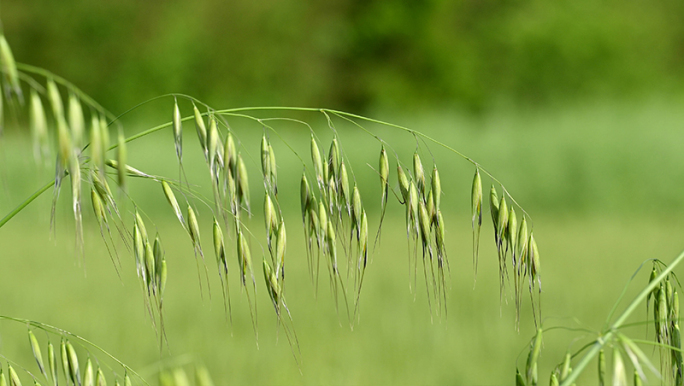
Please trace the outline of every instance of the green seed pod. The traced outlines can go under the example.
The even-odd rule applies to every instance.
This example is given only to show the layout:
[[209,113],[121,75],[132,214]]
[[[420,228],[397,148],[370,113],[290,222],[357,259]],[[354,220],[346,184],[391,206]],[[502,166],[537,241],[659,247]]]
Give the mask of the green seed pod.
[[[48,342],[47,352],[48,354],[48,362],[50,373],[52,380],[53,386],[57,386],[58,366],[54,347],[52,343]],[[0,381],[0,386],[2,386],[1,383]]]
[[444,220],[442,216],[442,212],[438,210],[437,215],[436,238],[438,246],[443,250],[445,245],[445,229]]
[[22,91],[20,86],[18,72],[16,67],[16,63],[9,45],[4,35],[5,34],[0,34],[0,64],[2,64],[2,70],[6,75],[13,90],[18,97],[22,100]]
[[164,256],[159,235],[157,235],[154,242],[153,253],[154,251],[154,273],[155,283],[157,286],[157,288],[161,288],[161,267],[164,260]]
[[301,179],[300,188],[300,200],[302,216],[303,220],[304,220],[308,211],[310,207],[311,201],[311,193],[309,184],[305,172],[304,172]]
[[148,235],[146,231],[146,226],[145,228],[144,222],[136,208],[135,215],[135,223],[139,228],[142,238],[143,242],[148,240]]
[[517,216],[513,206],[511,206],[509,211],[507,231],[507,238],[513,254],[516,254],[517,249],[517,245],[518,235],[517,236],[518,229]]
[[126,188],[126,175],[127,153],[126,144],[123,132],[123,130],[119,130],[118,136],[117,159],[118,166],[117,170],[118,182],[119,185],[125,192]]
[[214,218],[213,227],[213,234],[214,248],[217,261],[220,264],[226,264],[226,257],[224,241],[222,230],[216,218]]
[[531,276],[533,280],[538,278],[540,271],[540,259],[537,244],[535,240],[532,232],[530,232],[529,242],[528,255],[531,265]]
[[165,290],[167,279],[168,273],[167,264],[165,259],[162,259],[161,263],[160,274],[160,286],[159,284],[160,290],[160,294],[163,295]]
[[605,378],[606,370],[606,363],[605,354],[603,349],[602,348],[599,352],[598,357],[598,382],[599,386],[605,386],[606,384],[606,376]]
[[83,138],[85,127],[83,113],[80,101],[73,93],[69,93],[68,101],[69,121],[69,125],[71,130],[73,145],[75,148],[76,152],[80,153],[80,149],[83,143]]
[[88,357],[86,364],[85,372],[84,373],[83,386],[94,386],[94,372],[91,360]]
[[269,156],[270,164],[270,177],[272,181],[273,188],[277,190],[277,168],[275,154],[272,146],[269,142],[269,150],[270,158]]
[[322,186],[324,182],[324,175],[323,164],[319,148],[317,143],[312,133],[311,136],[311,152],[312,160],[314,165],[314,169],[319,186]]
[[[49,143],[48,145],[47,119],[41,99],[35,89],[31,89],[30,94],[30,124],[32,135],[34,151],[34,154],[37,160],[38,160],[47,155]],[[0,125],[2,125],[2,103],[0,100]]]
[[498,197],[497,192],[493,184],[490,190],[490,211],[492,218],[496,235],[498,232],[498,228],[499,206],[499,201]]
[[133,229],[134,251],[136,262],[136,268],[139,276],[142,276],[143,279],[145,279],[144,261],[145,256],[144,245],[144,241],[141,230],[139,226],[136,221]]
[[29,340],[34,357],[39,367],[41,373],[47,376],[39,344],[35,336],[31,330],[28,330]]
[[261,144],[261,161],[263,174],[265,179],[269,178],[271,174],[270,148],[269,147],[268,141],[265,134],[263,134]]
[[201,113],[193,102],[193,106],[195,121],[195,125],[200,143],[206,158],[207,156],[207,131],[204,120]]
[[516,386],[526,386],[525,381],[522,376],[519,370],[519,369],[516,368]]
[[70,370],[68,353],[67,351],[66,340],[62,338],[62,339],[60,343],[60,354],[63,372],[68,380],[71,376]]
[[341,162],[341,154],[339,149],[339,145],[336,137],[334,137],[331,144],[329,152],[328,167],[329,172],[336,181],[339,175],[339,166]]
[[248,176],[246,167],[242,158],[240,154],[238,154],[237,159],[237,168],[238,172],[237,177],[238,187],[238,191],[240,195],[243,199],[247,207],[248,212],[251,212],[250,207],[250,196]]
[[633,385],[636,386],[643,386],[643,383],[639,375],[637,370],[634,370],[633,381]]
[[224,162],[228,167],[228,171],[233,173],[237,173],[236,165],[236,161],[237,153],[235,143],[231,132],[230,131],[226,137],[224,148],[224,157],[223,155]]
[[360,193],[358,188],[355,183],[353,190],[352,197],[352,213],[354,217],[354,224],[359,225],[361,220],[361,215],[363,208]]
[[96,386],[106,386],[106,379],[104,375],[104,374],[100,368],[98,368],[96,376]]
[[8,364],[8,368],[10,381],[10,386],[21,386],[22,384],[18,376],[18,375],[12,366]]
[[188,215],[188,228],[192,242],[197,245],[199,244],[200,240],[199,226],[194,210],[189,204],[187,209]]
[[502,194],[501,200],[499,206],[498,217],[497,221],[498,231],[498,237],[499,243],[503,243],[504,237],[506,234],[508,227],[509,213],[507,205],[504,194]]
[[419,206],[419,221],[421,233],[422,240],[424,245],[428,243],[429,238],[430,234],[430,222],[428,213],[425,204],[421,199]]
[[381,148],[379,163],[379,170],[381,186],[382,194],[381,201],[381,205],[384,206],[387,200],[388,189],[389,185],[389,162],[387,154],[383,144]]
[[413,227],[417,233],[418,230],[418,205],[420,200],[418,197],[418,191],[413,181],[411,181],[409,191],[409,218],[414,222]]
[[436,210],[434,202],[433,194],[432,189],[428,194],[428,195],[425,202],[426,202],[426,207],[428,216],[430,220],[430,222],[436,222]]
[[[0,369],[0,386],[7,386],[7,380],[5,375],[3,372],[1,366]],[[2,99],[1,97],[0,99]]]
[[177,102],[177,100],[174,96],[173,124],[173,130],[175,147],[177,155],[179,162],[183,161],[182,160],[182,120],[179,108]]
[[405,204],[408,200],[409,192],[409,182],[405,173],[401,165],[397,165],[397,173],[400,191],[402,195]]
[[152,284],[153,279],[155,278],[156,268],[155,260],[154,255],[153,245],[149,241],[145,243],[145,261],[146,279],[147,277],[146,283],[148,287]]
[[277,218],[276,209],[269,195],[266,193],[264,203],[264,211],[265,223],[267,232],[267,236],[269,239],[269,247],[270,245],[270,238],[273,233],[277,230],[278,222]]
[[343,161],[340,166],[340,177],[339,179],[340,191],[342,199],[348,207],[350,198],[349,191],[349,182],[348,175],[345,163]]
[[215,164],[217,153],[218,146],[220,138],[219,137],[217,121],[215,116],[212,113],[209,117],[209,130],[207,140],[207,147],[208,159],[210,167],[213,168]]
[[64,118],[64,113],[62,101],[59,90],[57,86],[52,78],[47,78],[47,92],[49,101],[51,105],[54,118],[57,121]]
[[439,173],[435,164],[433,168],[432,179],[432,187],[431,191],[434,203],[435,209],[438,210],[440,205],[441,197],[441,182]]
[[185,226],[185,221],[181,209],[173,191],[168,183],[164,180],[162,180],[161,183],[163,190],[165,196],[167,200],[172,207],[176,216],[182,225]]
[[559,386],[559,381],[557,377],[555,372],[552,372],[550,378],[549,386]]
[[417,188],[421,196],[425,196],[425,192],[426,188],[425,181],[424,169],[418,153],[415,151],[413,158],[414,176],[417,183]]
[[124,386],[132,386],[132,383],[129,376],[128,375],[127,373],[124,378]]
[[81,378],[79,368],[78,358],[76,352],[71,343],[67,341],[66,344],[66,348],[68,356],[69,372],[72,382],[76,383],[80,386],[81,384]]
[[106,223],[106,213],[102,201],[100,197],[95,190],[96,189],[91,189],[91,200],[94,212],[100,228],[102,228],[103,224]]
[[268,290],[269,290],[269,294],[272,300],[276,303],[277,303],[277,293],[271,284],[271,277],[273,273],[272,268],[265,259],[262,262],[265,284]]
[[278,265],[276,268],[276,272],[282,274],[282,270],[284,267],[284,261],[286,250],[287,241],[286,234],[285,222],[281,220],[280,225],[278,228],[278,234],[276,242],[276,261]]
[[367,252],[368,240],[368,223],[367,216],[365,210],[363,210],[360,229],[360,242],[363,259],[363,267],[365,268],[367,261],[367,256],[368,250]]

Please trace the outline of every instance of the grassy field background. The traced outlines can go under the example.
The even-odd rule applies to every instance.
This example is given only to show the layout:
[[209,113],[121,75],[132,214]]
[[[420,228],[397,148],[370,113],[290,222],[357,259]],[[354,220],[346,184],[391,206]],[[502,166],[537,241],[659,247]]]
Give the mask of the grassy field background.
[[[236,273],[232,274],[233,325],[225,320],[211,245],[210,212],[204,206],[199,213],[213,292],[201,299],[191,245],[167,205],[157,184],[136,181],[130,191],[147,216],[148,228],[159,230],[169,266],[165,316],[170,347],[160,355],[154,332],[145,313],[132,257],[119,243],[123,271],[118,278],[102,242],[87,198],[85,204],[85,268],[74,251],[73,221],[69,212],[68,189],[61,194],[55,241],[49,233],[50,192],[44,195],[0,230],[2,252],[0,314],[35,320],[63,328],[93,341],[153,381],[160,367],[175,361],[205,363],[217,384],[511,384],[517,366],[524,368],[526,346],[534,332],[528,301],[523,308],[520,332],[515,331],[513,304],[499,304],[498,271],[490,222],[484,223],[478,281],[473,278],[469,199],[473,166],[434,144],[429,144],[442,174],[451,274],[448,317],[431,322],[423,287],[419,285],[415,300],[408,287],[407,251],[402,208],[393,201],[383,229],[383,238],[369,267],[362,295],[360,323],[350,332],[344,313],[336,314],[323,270],[317,299],[309,281],[299,217],[298,188],[302,167],[294,154],[272,134],[278,161],[279,183],[289,231],[287,296],[301,347],[301,369],[296,364],[284,336],[277,337],[276,320],[257,268],[259,338],[257,347],[244,297],[239,295]],[[503,109],[477,118],[446,112],[407,116],[397,113],[379,113],[373,116],[419,130],[473,157],[502,181],[533,218],[542,260],[544,325],[588,329],[580,332],[553,330],[546,335],[539,380],[543,383],[569,347],[573,352],[597,334],[624,285],[644,260],[656,258],[668,262],[681,251],[684,155],[679,146],[684,115],[678,101],[658,98],[631,102],[611,103],[606,101],[527,111]],[[37,167],[30,156],[28,136],[13,131],[2,138],[0,214],[4,215],[51,177],[52,169]],[[370,136],[339,122],[340,142],[352,164],[371,218],[370,229],[377,228],[379,192],[377,177],[365,163],[376,166],[379,146]],[[130,164],[149,173],[178,176],[170,130],[130,144]],[[22,325],[1,321],[2,354],[36,371]],[[196,184],[208,183],[192,126],[186,125],[186,170]],[[416,145],[413,137],[395,130],[367,125],[396,149],[407,164]],[[263,234],[262,195],[257,163],[249,161],[255,214],[250,227],[258,235]],[[295,125],[278,124],[281,137],[308,162],[308,133]],[[230,119],[247,151],[257,160],[261,127]],[[318,115],[296,116],[312,122],[326,150],[331,136]],[[628,290],[627,300],[646,282],[649,266]],[[137,121],[127,123],[127,135],[147,127]],[[580,382],[594,383],[595,371],[592,365]],[[648,334],[644,328],[629,330],[640,339]],[[645,307],[632,320],[645,320]],[[425,164],[430,164],[425,146],[421,144]],[[133,224],[129,212],[124,224]]]

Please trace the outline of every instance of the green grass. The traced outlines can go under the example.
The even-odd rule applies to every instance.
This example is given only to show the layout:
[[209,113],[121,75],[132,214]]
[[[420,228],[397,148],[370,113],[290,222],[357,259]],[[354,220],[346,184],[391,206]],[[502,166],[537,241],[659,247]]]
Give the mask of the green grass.
[[[496,260],[490,223],[484,224],[479,274],[474,287],[471,257],[471,238],[468,208],[472,167],[432,145],[442,177],[451,277],[447,319],[431,321],[421,281],[415,297],[409,292],[406,243],[402,209],[392,200],[383,232],[383,241],[367,271],[361,303],[361,322],[350,332],[344,314],[336,315],[323,269],[317,300],[307,276],[297,199],[301,164],[277,139],[272,139],[277,152],[279,180],[288,222],[288,275],[286,293],[302,349],[301,375],[282,332],[278,340],[275,318],[257,267],[259,338],[257,350],[245,298],[239,295],[233,241],[228,241],[232,271],[233,326],[225,320],[211,245],[210,214],[202,207],[199,214],[212,283],[212,297],[201,300],[192,248],[155,183],[139,182],[130,187],[136,200],[152,219],[147,232],[158,230],[167,253],[169,272],[165,308],[170,354],[159,355],[155,334],[146,316],[131,254],[119,245],[123,268],[121,280],[117,277],[97,231],[88,200],[84,203],[86,235],[85,270],[74,252],[73,223],[68,207],[69,192],[65,189],[58,212],[57,240],[51,241],[48,229],[50,193],[40,198],[0,231],[3,258],[0,313],[55,325],[88,338],[153,380],[160,361],[189,358],[206,363],[217,384],[499,384],[512,382],[516,359],[523,369],[527,343],[534,333],[528,302],[523,308],[520,334],[515,331],[512,299],[500,307]],[[493,114],[479,121],[443,115],[390,120],[423,131],[473,156],[505,183],[513,195],[532,215],[542,260],[544,326],[562,325],[598,331],[627,280],[644,260],[657,257],[667,262],[680,252],[683,224],[675,217],[684,193],[676,183],[684,158],[677,148],[677,125],[682,115],[671,103],[655,101],[638,107],[608,104],[557,111]],[[52,176],[52,169],[35,172],[26,138],[9,135],[3,139],[1,215],[5,214]],[[345,126],[340,143],[353,162],[369,212],[371,233],[376,228],[380,183],[365,163],[376,166],[379,145]],[[177,176],[170,130],[129,146],[130,164],[151,173]],[[540,381],[545,383],[549,370],[558,362],[577,335],[557,330],[548,332],[540,360]],[[3,354],[29,367],[34,366],[22,326],[3,321]],[[192,125],[186,125],[186,166],[197,183],[206,184]],[[369,126],[396,147],[407,164],[416,143],[410,137]],[[308,136],[295,128],[283,127],[281,134],[308,161]],[[241,139],[255,155],[261,130],[240,126]],[[259,209],[249,226],[258,234],[264,232]],[[644,271],[627,294],[633,296],[648,278]],[[252,191],[253,202],[260,210],[262,195]],[[591,368],[580,382],[595,382]],[[632,331],[635,337],[646,336],[644,328]],[[254,163],[251,184],[259,184]],[[645,310],[633,316],[634,321],[645,319]],[[256,243],[252,244],[256,262],[260,257]],[[596,337],[590,333],[578,333],[588,339]],[[575,351],[585,340],[571,346]],[[126,226],[133,224],[129,213]]]

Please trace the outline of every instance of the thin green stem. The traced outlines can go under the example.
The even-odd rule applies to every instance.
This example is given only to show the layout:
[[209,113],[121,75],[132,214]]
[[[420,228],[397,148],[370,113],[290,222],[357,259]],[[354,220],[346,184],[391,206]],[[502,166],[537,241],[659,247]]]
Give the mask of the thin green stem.
[[640,304],[649,294],[684,258],[684,251],[682,251],[669,265],[636,296],[623,312],[602,336],[598,338],[591,348],[577,364],[570,375],[563,382],[560,386],[568,386],[574,383],[584,369],[594,358],[607,342],[611,341],[617,331]]
[[50,187],[54,186],[54,180],[49,181],[51,182],[46,183],[43,187],[38,190],[3,218],[0,222],[0,228],[3,226],[11,219],[22,210],[43,193],[49,189]]

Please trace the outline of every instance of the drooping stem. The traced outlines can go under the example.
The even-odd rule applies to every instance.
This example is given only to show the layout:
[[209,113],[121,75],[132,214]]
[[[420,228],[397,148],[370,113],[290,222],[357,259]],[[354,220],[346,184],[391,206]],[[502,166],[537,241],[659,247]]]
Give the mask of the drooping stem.
[[605,345],[607,342],[611,341],[617,331],[640,304],[646,299],[649,294],[684,258],[684,251],[682,251],[670,264],[636,296],[623,312],[616,320],[593,345],[577,364],[570,375],[564,380],[561,386],[568,386],[574,383],[584,369],[594,358]]

